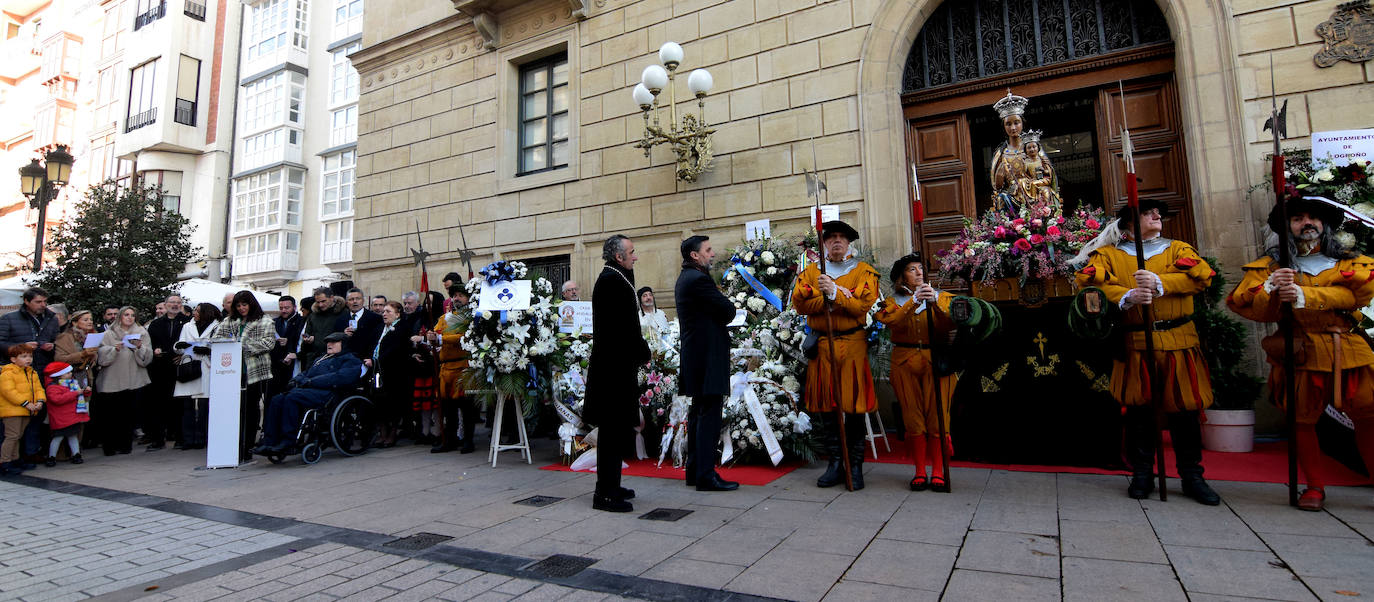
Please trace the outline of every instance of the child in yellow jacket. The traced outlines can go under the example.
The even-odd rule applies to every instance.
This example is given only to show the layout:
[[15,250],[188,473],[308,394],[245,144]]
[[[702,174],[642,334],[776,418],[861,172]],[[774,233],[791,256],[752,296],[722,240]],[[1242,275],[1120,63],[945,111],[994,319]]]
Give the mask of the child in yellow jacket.
[[11,363],[0,369],[0,417],[3,421],[4,439],[0,447],[0,475],[16,474],[32,465],[25,466],[19,460],[19,443],[30,418],[42,410],[46,397],[40,376],[32,367],[33,347],[26,343],[9,347],[8,352]]

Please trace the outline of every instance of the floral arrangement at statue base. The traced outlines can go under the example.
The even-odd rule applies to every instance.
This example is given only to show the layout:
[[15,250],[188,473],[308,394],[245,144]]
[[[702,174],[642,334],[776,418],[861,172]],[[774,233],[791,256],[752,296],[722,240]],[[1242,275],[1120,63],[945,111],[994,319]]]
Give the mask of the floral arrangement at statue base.
[[1015,215],[993,209],[988,210],[977,220],[965,219],[963,230],[950,248],[939,251],[939,278],[945,282],[980,282],[990,286],[1000,278],[1015,278],[1022,283],[1030,279],[1072,278],[1075,267],[1067,263],[1086,243],[1099,234],[1106,219],[1102,210],[1096,207],[1080,208],[1066,214],[1057,206],[1046,204],[1022,206]]

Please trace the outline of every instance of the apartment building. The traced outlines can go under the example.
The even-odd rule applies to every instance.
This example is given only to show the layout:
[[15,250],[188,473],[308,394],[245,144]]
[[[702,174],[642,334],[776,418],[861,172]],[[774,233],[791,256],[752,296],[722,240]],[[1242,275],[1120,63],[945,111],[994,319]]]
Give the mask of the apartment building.
[[[89,118],[93,96],[89,90],[91,48],[86,41],[99,27],[99,11],[91,10],[96,0],[7,0],[0,3],[0,93],[0,105],[5,115],[0,121],[0,279],[31,271],[38,212],[20,192],[18,169],[58,145],[66,145],[74,155],[84,154],[87,144],[80,134]],[[88,180],[89,165],[78,162],[70,183],[48,207],[43,226],[47,231],[66,217],[71,201],[80,194]],[[44,264],[51,264],[55,258],[47,256]]]
[[232,274],[235,281],[301,296],[322,283],[351,279],[353,251],[354,177],[356,154],[359,82],[348,56],[361,47],[363,0],[257,0],[243,3],[244,32],[240,52],[239,102],[235,125],[237,147],[234,161],[231,236]]
[[232,112],[235,99],[238,56],[233,50],[241,32],[239,4],[225,0],[105,0],[99,3],[104,15],[99,42],[94,117],[90,133],[89,165],[99,169],[99,181],[122,180],[133,176],[138,184],[163,188],[166,209],[183,213],[196,228],[191,241],[202,250],[202,259],[188,265],[183,277],[227,278],[226,229],[233,132]]

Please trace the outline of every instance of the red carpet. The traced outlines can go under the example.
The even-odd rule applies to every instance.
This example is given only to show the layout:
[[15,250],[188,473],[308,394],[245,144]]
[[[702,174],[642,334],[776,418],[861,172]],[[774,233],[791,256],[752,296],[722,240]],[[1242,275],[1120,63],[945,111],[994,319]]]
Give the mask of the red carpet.
[[[779,466],[763,465],[751,465],[727,467],[720,467],[716,470],[724,480],[737,482],[743,485],[759,486],[766,485],[804,465],[805,464],[797,461],[783,461]],[[661,468],[656,466],[658,460],[627,460],[628,467],[622,471],[622,475],[680,480],[685,480],[685,470],[672,467],[671,461],[665,461]],[[544,470],[572,472],[568,466],[560,464],[551,464],[540,468]]]
[[[1271,483],[1287,483],[1287,444],[1283,442],[1256,443],[1254,451],[1249,453],[1203,452],[1203,466],[1207,480]],[[954,461],[951,466],[1030,472],[1044,472],[1082,474],[1128,474],[1124,471],[1115,471],[1089,467],[1006,464],[991,464],[974,462]],[[1334,460],[1324,457],[1325,464],[1324,475],[1329,486],[1351,486],[1368,484],[1370,480],[1347,469]],[[906,444],[893,438],[891,442],[893,452],[887,453],[879,443],[879,458],[873,461],[871,449],[866,449],[868,462],[909,464],[911,461]],[[1165,451],[1169,477],[1177,478],[1173,451],[1166,436]]]

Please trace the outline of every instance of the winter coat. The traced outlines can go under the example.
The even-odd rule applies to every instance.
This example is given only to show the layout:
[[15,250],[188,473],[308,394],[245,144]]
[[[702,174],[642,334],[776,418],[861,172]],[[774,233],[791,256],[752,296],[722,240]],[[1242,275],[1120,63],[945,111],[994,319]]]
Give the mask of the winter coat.
[[[345,349],[355,354],[361,360],[370,359],[374,350],[380,339],[384,325],[384,320],[379,315],[364,308],[359,314],[353,334],[349,336],[345,344]],[[335,332],[342,332],[349,327],[350,320],[354,317],[352,312],[346,308],[336,317]],[[398,330],[403,328],[403,323],[398,319],[396,326]]]
[[[98,350],[97,360],[101,369],[97,378],[97,390],[103,393],[111,393],[142,388],[150,383],[147,367],[153,359],[152,347],[148,341],[148,332],[140,325],[136,324],[126,330],[119,322],[107,328]],[[129,334],[141,334],[143,343],[138,347],[132,350],[123,344],[123,337]]]
[[196,354],[193,349],[198,346],[208,346],[207,340],[215,336],[220,321],[212,321],[206,328],[204,332],[197,331],[196,323],[192,321],[183,325],[178,341],[188,343],[190,347],[175,350],[179,362],[187,362],[200,361],[202,369],[200,378],[187,382],[176,382],[174,389],[173,397],[186,397],[205,398],[209,397],[208,380],[206,376],[211,373],[210,360],[210,354]]
[[[58,332],[58,326],[56,314],[50,310],[45,309],[43,314],[36,318],[22,306],[18,310],[0,316],[0,346],[7,348],[13,345],[31,342],[35,342],[39,344],[56,342]],[[54,359],[54,351],[45,351],[40,348],[34,351],[32,366],[40,375],[43,368]],[[0,364],[9,364],[8,355],[0,359]]]
[[598,425],[617,416],[625,422],[631,421],[637,406],[639,394],[638,371],[651,357],[649,348],[641,333],[638,317],[638,298],[635,291],[632,271],[625,270],[613,262],[608,262],[594,284],[592,305],[593,321],[593,344],[589,362],[583,420],[589,424]]
[[271,379],[270,353],[275,345],[275,330],[270,318],[263,316],[254,321],[246,322],[240,317],[231,317],[222,322],[216,332],[220,338],[233,338],[241,343],[244,372],[244,384],[249,385]]
[[79,373],[84,372],[96,364],[96,348],[90,349],[91,353],[87,355],[84,347],[86,335],[73,328],[65,331],[58,335],[55,344],[55,361],[63,362],[73,366],[74,370]]
[[735,316],[736,308],[717,288],[709,274],[694,266],[685,266],[675,285],[675,298],[680,328],[680,348],[679,395],[693,397],[703,395],[728,395],[730,391],[730,337],[726,326]]
[[334,329],[339,314],[347,309],[343,298],[335,297],[332,306],[326,311],[313,306],[310,315],[306,318],[303,336],[312,336],[314,340],[310,343],[302,343],[298,359],[302,366],[310,366],[314,359],[321,357],[326,353],[325,337],[333,332],[342,331]]
[[356,385],[362,378],[362,363],[354,354],[345,352],[331,356],[323,356],[316,363],[293,378],[294,387],[281,395],[306,402],[306,407],[322,407],[336,391],[347,391]]
[[37,409],[34,405],[34,401],[45,401],[46,397],[39,374],[32,367],[22,367],[11,363],[0,368],[0,418],[21,417],[28,417],[36,414]]
[[59,430],[75,424],[89,422],[89,412],[77,412],[78,402],[82,395],[81,390],[72,390],[72,386],[79,386],[74,379],[68,378],[54,380],[50,378],[46,390],[48,400],[46,407],[48,412],[50,427],[53,431]]

